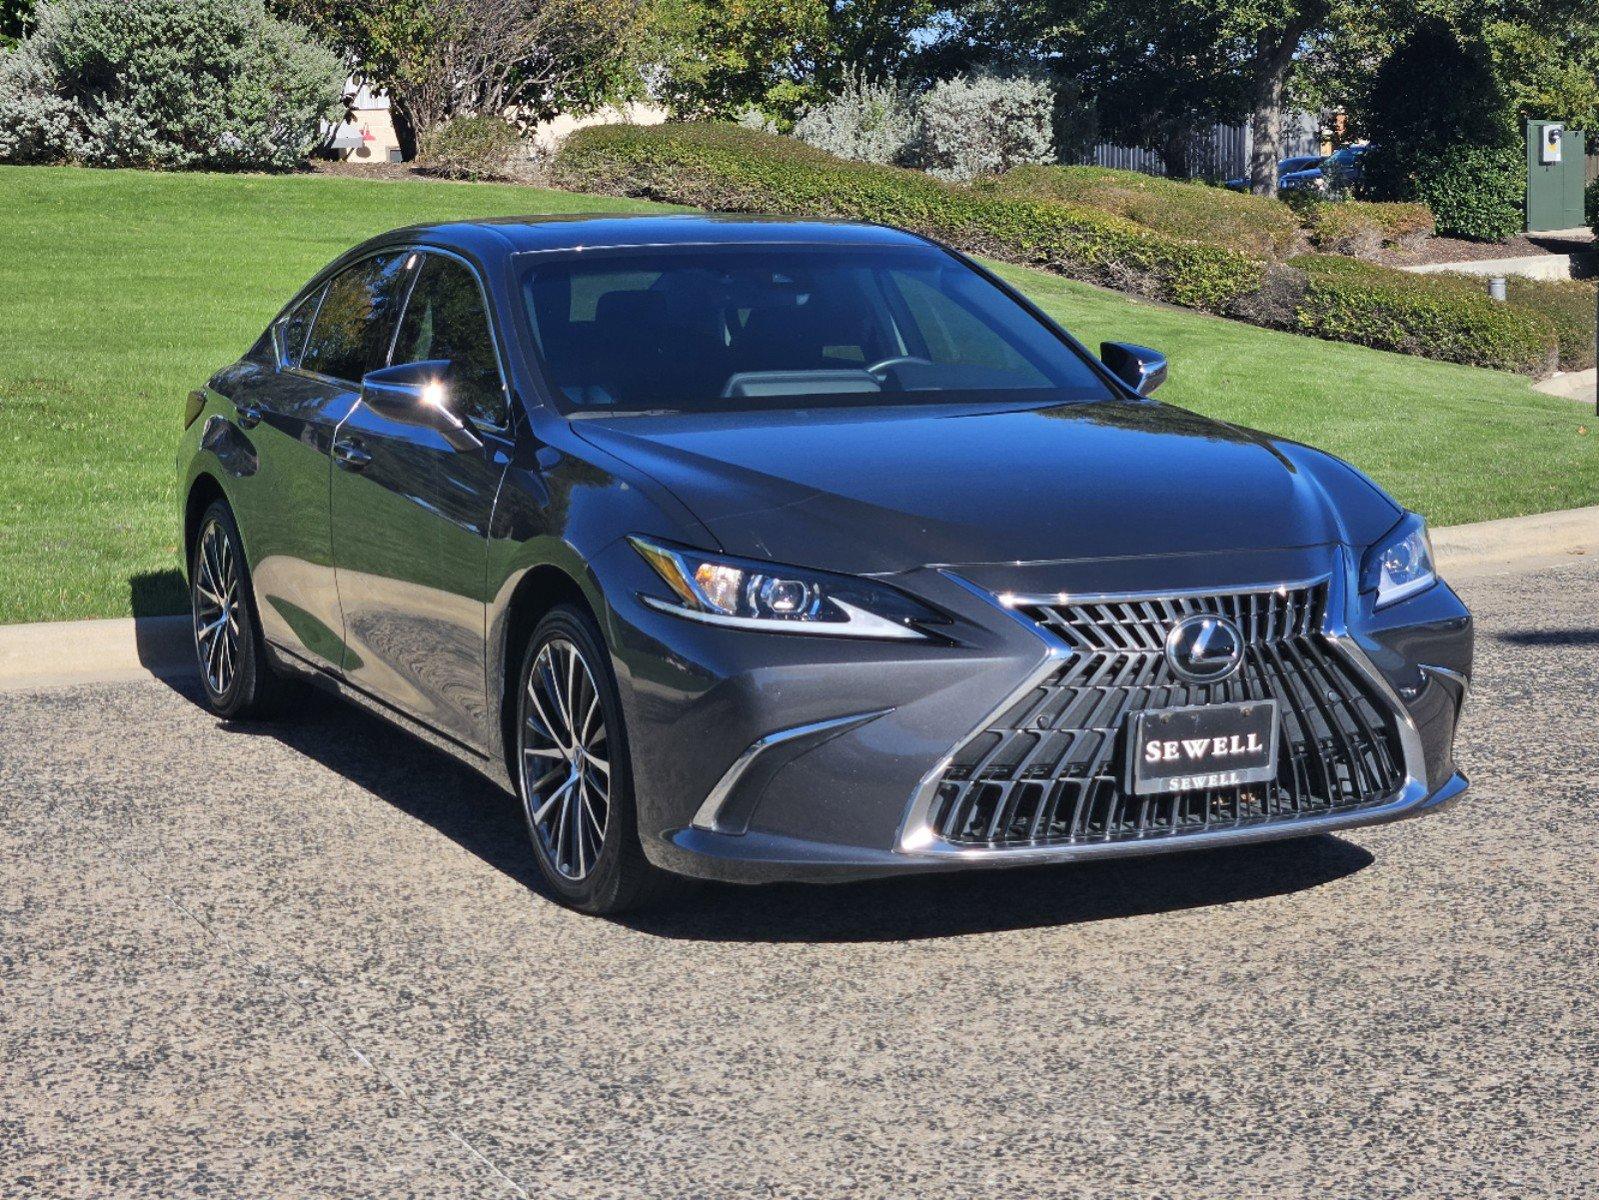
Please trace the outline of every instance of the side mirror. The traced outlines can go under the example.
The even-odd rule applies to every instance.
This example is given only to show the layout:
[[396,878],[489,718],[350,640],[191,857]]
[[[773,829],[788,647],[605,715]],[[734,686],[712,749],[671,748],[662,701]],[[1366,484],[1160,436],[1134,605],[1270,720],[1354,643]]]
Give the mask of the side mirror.
[[450,403],[450,382],[452,363],[448,360],[428,360],[381,368],[365,374],[362,381],[361,400],[376,413],[396,422],[434,430],[456,450],[480,449],[484,442],[454,411]]
[[1166,357],[1158,351],[1131,343],[1106,342],[1101,345],[1100,357],[1105,366],[1141,396],[1148,396],[1165,381],[1168,375],[1168,363]]

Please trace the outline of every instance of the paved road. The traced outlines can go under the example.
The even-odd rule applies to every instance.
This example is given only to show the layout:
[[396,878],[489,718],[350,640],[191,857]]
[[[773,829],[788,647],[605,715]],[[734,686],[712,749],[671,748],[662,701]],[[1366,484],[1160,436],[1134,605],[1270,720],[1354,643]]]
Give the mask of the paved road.
[[362,715],[325,704],[276,729],[218,724],[185,695],[152,681],[0,696],[0,1196],[748,1196],[1443,1197],[1599,1195],[1599,858],[1594,780],[1599,773],[1599,564],[1585,560],[1552,572],[1478,579],[1463,587],[1482,625],[1479,681],[1461,754],[1477,785],[1466,803],[1434,820],[1265,848],[1080,868],[819,889],[704,889],[674,910],[621,924],[571,915],[532,893],[513,806],[471,775]]

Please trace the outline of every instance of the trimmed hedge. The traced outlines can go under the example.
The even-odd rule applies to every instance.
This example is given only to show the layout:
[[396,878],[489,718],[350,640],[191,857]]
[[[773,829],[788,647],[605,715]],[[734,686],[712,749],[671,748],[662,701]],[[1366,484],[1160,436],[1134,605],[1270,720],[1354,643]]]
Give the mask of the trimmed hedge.
[[1597,237],[1599,237],[1599,179],[1595,179],[1587,188],[1585,195],[1585,206],[1587,221]]
[[1463,276],[1415,274],[1342,257],[1309,254],[1293,261],[1307,276],[1307,288],[1295,316],[1299,331],[1332,340],[1353,342],[1407,354],[1541,375],[1553,371],[1558,364],[1557,337],[1547,317],[1519,305],[1490,300],[1483,279]]
[[642,196],[714,210],[832,216],[897,225],[1006,262],[1044,267],[1069,277],[1213,313],[1249,313],[1268,275],[1265,262],[1236,252],[1159,234],[1122,217],[1084,206],[1004,196],[940,181],[920,171],[842,160],[794,139],[725,124],[678,124],[661,126],[599,125],[576,131],[564,142],[554,165],[554,182],[573,190]]
[[1469,286],[1451,277],[1417,275],[1345,258],[1309,255],[1280,264],[1161,232],[1120,215],[1072,202],[1019,195],[1002,186],[969,187],[941,182],[918,171],[841,160],[796,140],[729,125],[671,124],[662,126],[596,126],[577,131],[564,143],[553,165],[555,183],[573,190],[639,196],[713,210],[835,217],[889,224],[923,233],[972,253],[1023,265],[1040,266],[1075,279],[1269,326],[1449,361],[1542,375],[1555,367],[1557,338],[1552,321],[1522,305],[1490,302],[1480,280]]
[[1558,342],[1560,370],[1568,372],[1586,370],[1596,366],[1596,310],[1599,306],[1599,290],[1592,281],[1551,281],[1509,276],[1507,280],[1507,299],[1511,305],[1535,312],[1551,324]]
[[1279,200],[1216,188],[1200,183],[1177,181],[1130,171],[1084,166],[1023,166],[1012,170],[984,185],[998,194],[1075,203],[1110,212],[1166,235],[1222,246],[1244,254],[1271,259],[1287,258],[1301,247],[1300,221],[1289,206]]
[[430,132],[423,146],[420,165],[426,172],[446,178],[478,181],[507,179],[512,176],[510,162],[522,145],[517,128],[496,114],[459,117]]
[[1323,252],[1366,258],[1373,258],[1385,247],[1394,247],[1402,251],[1416,251],[1434,232],[1434,219],[1426,204],[1409,202],[1313,201],[1298,206],[1312,246]]

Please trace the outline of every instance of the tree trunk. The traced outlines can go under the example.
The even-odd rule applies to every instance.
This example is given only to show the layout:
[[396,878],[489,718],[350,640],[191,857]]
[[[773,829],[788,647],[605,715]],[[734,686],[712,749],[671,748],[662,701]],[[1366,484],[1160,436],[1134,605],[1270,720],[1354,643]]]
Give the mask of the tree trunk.
[[1293,39],[1266,30],[1258,35],[1255,58],[1255,76],[1251,117],[1252,144],[1250,166],[1251,189],[1256,195],[1273,196],[1277,195],[1278,165],[1281,155],[1283,107],[1287,76],[1301,32],[1295,29],[1290,31]]
[[1191,177],[1191,160],[1190,155],[1192,136],[1187,129],[1168,131],[1161,148],[1160,153],[1166,176],[1175,179],[1187,179]]
[[390,102],[390,113],[403,160],[410,162],[418,157],[418,138],[416,128],[408,111],[391,97]]
[[1257,35],[1252,65],[1254,77],[1251,128],[1253,141],[1250,166],[1251,191],[1261,195],[1275,196],[1277,192],[1277,168],[1281,153],[1287,83],[1299,45],[1309,30],[1327,19],[1331,8],[1328,0],[1303,0],[1296,15],[1283,27],[1262,29]]

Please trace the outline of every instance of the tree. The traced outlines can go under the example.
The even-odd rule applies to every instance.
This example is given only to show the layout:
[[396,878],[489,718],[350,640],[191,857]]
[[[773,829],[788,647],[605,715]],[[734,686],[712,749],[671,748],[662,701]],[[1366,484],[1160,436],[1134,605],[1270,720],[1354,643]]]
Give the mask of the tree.
[[1176,4],[1145,0],[972,0],[952,10],[940,27],[941,37],[917,56],[918,75],[934,79],[972,70],[1025,68],[1054,78],[1058,99],[1056,143],[1065,153],[1101,138],[1159,153],[1169,175],[1190,174],[1190,149],[1195,135],[1214,124],[1242,119],[1246,93],[1233,65],[1215,51],[1222,35],[1216,17],[1187,0]]
[[1379,69],[1361,105],[1360,122],[1377,145],[1365,163],[1363,190],[1376,199],[1425,200],[1433,210],[1440,232],[1489,241],[1503,240],[1522,228],[1526,188],[1524,122],[1531,118],[1555,119],[1591,129],[1599,115],[1599,86],[1594,65],[1599,52],[1599,21],[1591,14],[1535,12],[1525,5],[1497,5],[1486,9],[1459,10],[1417,20]]
[[1250,87],[1249,119],[1252,137],[1250,172],[1251,190],[1260,195],[1277,194],[1277,165],[1282,152],[1284,116],[1287,108],[1289,82],[1299,54],[1309,38],[1326,30],[1340,14],[1333,0],[1201,0],[1201,5],[1217,23],[1225,56],[1236,65]]
[[902,69],[914,38],[936,11],[930,0],[658,0],[652,11],[653,45],[660,68],[657,90],[675,116],[730,119],[753,107],[787,127],[803,109],[819,104],[842,88],[852,75],[875,83],[894,78]]
[[349,56],[356,78],[389,96],[399,134],[409,157],[423,149],[431,132],[457,116],[488,114],[507,116],[527,125],[566,111],[588,111],[641,85],[634,54],[640,9],[630,0],[388,0],[378,4],[355,0],[274,0],[275,8],[314,27]]

